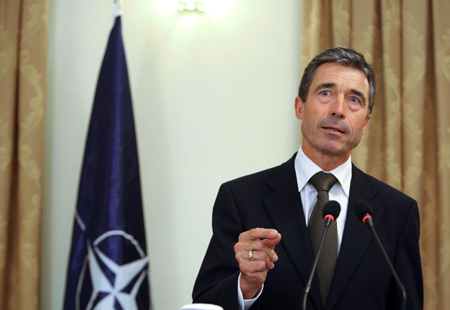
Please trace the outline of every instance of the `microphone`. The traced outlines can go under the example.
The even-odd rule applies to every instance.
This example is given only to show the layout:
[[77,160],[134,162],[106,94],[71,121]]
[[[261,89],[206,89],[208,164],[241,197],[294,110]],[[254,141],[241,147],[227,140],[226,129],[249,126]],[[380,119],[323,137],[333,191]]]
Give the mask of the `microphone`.
[[377,243],[379,248],[382,252],[386,262],[391,270],[395,280],[398,287],[401,291],[402,295],[402,308],[400,309],[406,310],[406,291],[397,274],[383,246],[377,234],[373,224],[372,213],[373,213],[371,205],[367,201],[359,200],[354,203],[354,210],[358,218],[365,224],[370,228]]
[[313,278],[315,271],[317,267],[318,261],[328,229],[332,222],[336,220],[340,213],[341,209],[340,204],[336,201],[328,201],[323,208],[322,214],[324,218],[324,222],[325,228],[323,232],[319,247],[317,252],[309,278],[304,290],[303,301],[303,310],[306,310],[307,299],[310,291]]

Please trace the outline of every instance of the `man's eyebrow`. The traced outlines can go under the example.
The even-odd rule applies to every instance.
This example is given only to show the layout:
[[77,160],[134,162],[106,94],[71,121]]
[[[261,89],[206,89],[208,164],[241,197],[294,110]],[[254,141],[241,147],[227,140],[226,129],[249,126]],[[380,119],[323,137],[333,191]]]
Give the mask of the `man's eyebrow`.
[[314,90],[314,94],[315,93],[321,89],[326,88],[335,88],[336,86],[336,84],[334,83],[328,82],[330,83],[322,83],[317,86]]

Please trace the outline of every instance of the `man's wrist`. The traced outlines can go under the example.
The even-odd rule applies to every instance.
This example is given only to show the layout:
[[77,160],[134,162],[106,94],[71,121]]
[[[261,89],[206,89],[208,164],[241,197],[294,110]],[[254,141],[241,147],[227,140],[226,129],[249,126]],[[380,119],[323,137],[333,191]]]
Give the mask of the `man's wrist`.
[[238,300],[240,307],[240,309],[245,310],[249,309],[256,301],[260,296],[262,293],[264,286],[264,284],[259,288],[253,298],[249,299],[244,299],[243,293],[240,282],[242,274],[240,274],[238,278]]
[[250,287],[244,279],[244,275],[241,273],[239,277],[239,282],[240,286],[244,299],[246,299],[246,300],[255,298],[260,293],[262,286],[262,285],[258,287]]

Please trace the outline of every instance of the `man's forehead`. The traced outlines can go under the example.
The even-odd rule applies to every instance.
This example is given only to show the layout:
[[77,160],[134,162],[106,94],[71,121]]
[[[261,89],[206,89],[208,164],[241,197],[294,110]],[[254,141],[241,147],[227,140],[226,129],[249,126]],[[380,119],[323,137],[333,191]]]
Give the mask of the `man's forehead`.
[[352,88],[360,90],[362,92],[367,92],[367,96],[369,93],[369,84],[368,80],[363,71],[349,66],[345,66],[337,63],[324,63],[318,67],[312,80],[310,90],[314,89],[321,84],[330,86],[334,84],[336,86],[341,86],[342,84],[346,84]]

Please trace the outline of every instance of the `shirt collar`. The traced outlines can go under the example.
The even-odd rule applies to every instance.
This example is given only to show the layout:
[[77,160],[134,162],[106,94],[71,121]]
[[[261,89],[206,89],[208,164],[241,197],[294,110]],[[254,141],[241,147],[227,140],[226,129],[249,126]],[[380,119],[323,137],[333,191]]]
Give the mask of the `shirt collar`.
[[[302,149],[301,144],[295,159],[295,170],[297,179],[298,187],[299,192],[305,187],[311,177],[318,172],[323,170],[309,158],[305,155]],[[341,165],[329,172],[333,174],[337,178],[345,193],[349,197],[351,179],[352,175],[351,155],[348,160]]]

